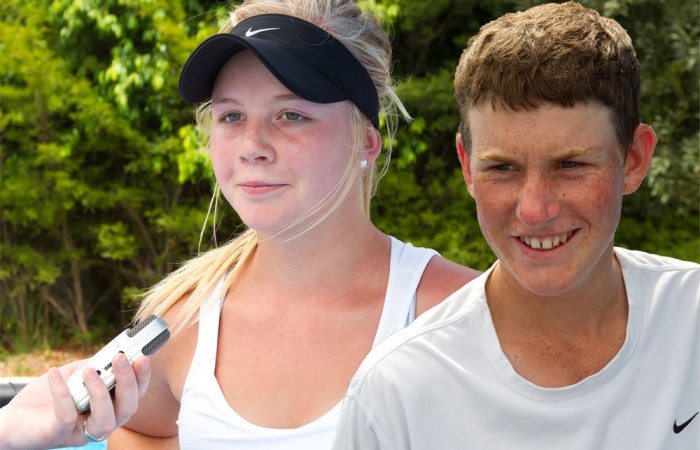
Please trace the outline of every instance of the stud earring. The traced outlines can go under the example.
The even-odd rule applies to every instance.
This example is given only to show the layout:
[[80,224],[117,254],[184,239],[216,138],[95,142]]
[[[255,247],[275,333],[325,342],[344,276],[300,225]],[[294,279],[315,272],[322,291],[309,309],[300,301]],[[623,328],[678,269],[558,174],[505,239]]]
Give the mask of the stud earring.
[[363,158],[360,163],[360,168],[363,169],[367,167],[368,163],[367,159],[365,158]]

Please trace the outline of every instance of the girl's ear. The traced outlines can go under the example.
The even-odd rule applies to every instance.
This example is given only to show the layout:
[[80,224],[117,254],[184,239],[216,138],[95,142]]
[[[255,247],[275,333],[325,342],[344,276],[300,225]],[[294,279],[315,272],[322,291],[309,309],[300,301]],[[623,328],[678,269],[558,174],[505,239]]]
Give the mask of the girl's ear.
[[368,165],[372,164],[380,154],[382,149],[382,139],[380,131],[375,128],[368,120],[366,135],[364,151],[365,150],[364,158],[367,160]]

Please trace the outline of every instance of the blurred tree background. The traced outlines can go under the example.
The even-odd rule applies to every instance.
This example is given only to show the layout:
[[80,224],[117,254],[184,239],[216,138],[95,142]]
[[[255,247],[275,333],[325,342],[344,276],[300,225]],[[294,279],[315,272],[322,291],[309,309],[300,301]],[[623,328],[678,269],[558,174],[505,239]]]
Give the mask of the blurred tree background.
[[[0,340],[3,354],[108,339],[129,322],[139,293],[198,251],[214,182],[207,155],[193,123],[193,108],[177,96],[178,74],[188,55],[200,41],[217,31],[230,5],[214,0],[5,0],[0,7]],[[452,93],[452,76],[461,51],[480,25],[506,12],[524,9],[542,1],[498,0],[362,0],[358,3],[381,17],[393,39],[396,77],[400,80],[400,94],[415,120],[400,130],[390,169],[373,204],[373,218],[380,228],[401,239],[438,249],[444,256],[483,270],[495,260],[479,231],[473,202],[464,188],[454,147],[458,116]],[[651,172],[641,190],[626,199],[616,244],[700,262],[700,20],[699,2],[680,0],[582,0],[584,4],[620,21],[634,39],[643,70],[642,117],[658,131],[659,143]],[[202,249],[230,238],[241,226],[234,212],[228,207],[215,235],[209,222],[203,234]]]

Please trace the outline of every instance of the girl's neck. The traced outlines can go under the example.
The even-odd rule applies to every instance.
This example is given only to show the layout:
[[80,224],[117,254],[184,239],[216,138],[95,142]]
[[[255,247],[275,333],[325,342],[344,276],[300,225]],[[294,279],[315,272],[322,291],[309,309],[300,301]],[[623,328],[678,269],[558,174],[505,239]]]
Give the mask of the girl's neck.
[[259,242],[255,253],[249,262],[248,275],[271,281],[306,287],[310,285],[331,282],[346,283],[362,270],[366,265],[386,254],[390,246],[389,238],[379,230],[368,219],[361,226],[345,227],[341,225],[322,224],[303,234],[287,239],[278,237],[268,238],[263,237]]

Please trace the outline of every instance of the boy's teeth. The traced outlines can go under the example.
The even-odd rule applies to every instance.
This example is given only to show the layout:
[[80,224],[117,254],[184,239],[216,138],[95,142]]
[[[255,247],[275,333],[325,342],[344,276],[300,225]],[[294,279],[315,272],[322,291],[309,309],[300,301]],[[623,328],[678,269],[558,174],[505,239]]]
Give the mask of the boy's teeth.
[[534,237],[530,238],[525,236],[520,237],[521,242],[523,242],[529,246],[534,249],[543,249],[548,250],[557,247],[562,244],[566,243],[569,237],[570,237],[570,233],[565,233],[560,235],[549,237],[542,238]]

